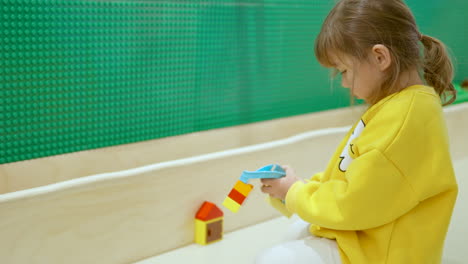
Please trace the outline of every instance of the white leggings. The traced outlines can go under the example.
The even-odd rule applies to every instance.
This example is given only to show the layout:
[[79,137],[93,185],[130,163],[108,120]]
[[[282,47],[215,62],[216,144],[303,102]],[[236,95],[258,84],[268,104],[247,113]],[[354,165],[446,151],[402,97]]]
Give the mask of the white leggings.
[[257,264],[282,264],[286,263],[291,264],[341,264],[341,259],[336,241],[311,235],[308,230],[310,225],[302,220],[297,220],[291,227],[284,239],[285,242],[279,244],[271,248],[265,250],[258,255],[255,262]]

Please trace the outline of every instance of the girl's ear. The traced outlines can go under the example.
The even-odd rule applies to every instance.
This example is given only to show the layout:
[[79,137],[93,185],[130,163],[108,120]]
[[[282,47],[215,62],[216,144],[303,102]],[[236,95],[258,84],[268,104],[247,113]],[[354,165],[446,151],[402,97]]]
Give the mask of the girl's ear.
[[380,71],[384,71],[389,68],[392,62],[392,60],[389,49],[384,45],[380,44],[377,44],[372,47],[371,56],[376,64],[376,65]]

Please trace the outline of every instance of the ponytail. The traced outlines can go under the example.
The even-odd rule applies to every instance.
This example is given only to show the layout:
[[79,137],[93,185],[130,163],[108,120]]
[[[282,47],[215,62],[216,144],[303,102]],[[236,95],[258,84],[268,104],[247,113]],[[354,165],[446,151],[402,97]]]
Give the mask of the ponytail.
[[[454,75],[453,65],[450,59],[445,46],[440,40],[426,35],[421,35],[421,41],[424,46],[424,57],[423,62],[424,78],[428,85],[432,86],[441,98],[444,106],[452,103],[455,101],[457,93],[452,83]],[[451,95],[449,99],[447,99],[447,95]]]

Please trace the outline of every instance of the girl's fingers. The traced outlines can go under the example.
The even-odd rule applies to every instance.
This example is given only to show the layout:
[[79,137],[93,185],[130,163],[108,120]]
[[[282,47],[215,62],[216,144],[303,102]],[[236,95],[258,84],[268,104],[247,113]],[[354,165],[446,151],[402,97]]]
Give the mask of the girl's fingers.
[[261,187],[261,191],[264,193],[270,193],[271,191],[271,185],[262,185]]
[[263,185],[273,185],[273,182],[277,179],[262,179],[260,180]]

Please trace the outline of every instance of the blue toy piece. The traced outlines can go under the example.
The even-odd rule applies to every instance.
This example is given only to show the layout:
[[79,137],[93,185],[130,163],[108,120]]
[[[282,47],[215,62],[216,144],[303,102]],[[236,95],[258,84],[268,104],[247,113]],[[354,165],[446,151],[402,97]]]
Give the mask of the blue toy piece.
[[269,179],[285,177],[286,173],[282,168],[280,165],[275,164],[271,164],[261,168],[256,171],[244,171],[240,177],[240,181],[241,181],[247,184],[250,179],[256,179],[260,178],[263,179],[267,178]]

